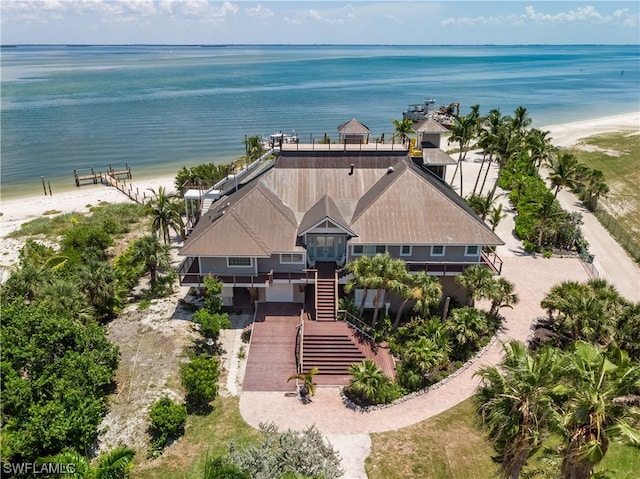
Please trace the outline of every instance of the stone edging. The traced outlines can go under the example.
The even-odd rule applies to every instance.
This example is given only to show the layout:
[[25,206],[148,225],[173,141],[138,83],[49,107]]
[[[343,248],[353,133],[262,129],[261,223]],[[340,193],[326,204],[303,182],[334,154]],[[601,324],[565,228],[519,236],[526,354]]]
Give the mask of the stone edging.
[[448,376],[439,382],[418,391],[416,391],[397,399],[388,404],[384,404],[367,406],[359,406],[349,399],[344,393],[344,387],[339,387],[340,395],[346,407],[355,411],[366,413],[391,407],[420,396],[444,386],[448,382],[456,377],[465,371],[484,355],[486,351],[498,341],[498,336],[496,333],[492,339],[471,358],[458,369]]

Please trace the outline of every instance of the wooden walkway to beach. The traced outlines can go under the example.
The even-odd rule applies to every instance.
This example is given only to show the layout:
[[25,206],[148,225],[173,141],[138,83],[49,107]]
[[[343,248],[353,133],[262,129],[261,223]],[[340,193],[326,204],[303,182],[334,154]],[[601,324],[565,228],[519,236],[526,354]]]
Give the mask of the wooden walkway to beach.
[[137,188],[134,188],[130,181],[128,185],[126,181],[132,179],[131,169],[129,165],[125,163],[125,168],[122,170],[114,170],[110,164],[106,172],[99,171],[97,172],[92,168],[90,168],[91,174],[80,175],[74,168],[74,175],[75,183],[77,187],[87,183],[96,184],[99,182],[104,185],[114,187],[120,191],[132,200],[140,204],[146,204],[146,196],[143,191],[142,196]]

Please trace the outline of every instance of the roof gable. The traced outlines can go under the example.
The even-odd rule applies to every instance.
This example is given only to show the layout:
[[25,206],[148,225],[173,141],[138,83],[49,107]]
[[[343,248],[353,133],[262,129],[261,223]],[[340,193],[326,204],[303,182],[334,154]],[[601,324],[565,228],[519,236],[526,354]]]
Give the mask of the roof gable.
[[414,128],[414,131],[422,133],[446,133],[449,131],[437,121],[431,118],[427,118]]
[[365,125],[356,119],[355,118],[337,127],[340,135],[349,134],[370,134],[370,129]]
[[356,236],[348,226],[347,222],[344,218],[334,200],[329,195],[325,194],[321,199],[306,212],[301,221],[298,230],[298,235],[303,235],[326,220],[328,220],[344,231],[352,236]]

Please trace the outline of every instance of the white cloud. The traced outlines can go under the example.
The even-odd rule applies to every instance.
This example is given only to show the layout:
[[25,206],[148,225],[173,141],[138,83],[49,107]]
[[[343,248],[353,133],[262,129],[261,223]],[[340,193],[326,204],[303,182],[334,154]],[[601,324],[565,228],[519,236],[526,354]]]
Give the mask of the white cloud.
[[256,7],[246,8],[245,11],[249,16],[256,17],[260,17],[265,18],[274,16],[273,11],[267,8],[260,4],[259,3]]
[[619,9],[608,15],[601,14],[594,6],[579,7],[571,10],[554,13],[545,13],[537,10],[531,5],[524,8],[524,13],[516,13],[504,15],[468,17],[447,17],[440,22],[443,26],[456,24],[468,26],[485,25],[503,25],[518,26],[530,23],[545,24],[609,24],[633,26],[638,24],[638,16],[630,13],[628,9]]

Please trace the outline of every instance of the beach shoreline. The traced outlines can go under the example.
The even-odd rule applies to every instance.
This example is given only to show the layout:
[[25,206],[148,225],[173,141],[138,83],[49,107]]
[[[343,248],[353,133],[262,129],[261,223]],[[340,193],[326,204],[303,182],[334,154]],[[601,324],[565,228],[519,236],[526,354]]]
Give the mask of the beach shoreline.
[[[8,234],[20,228],[22,224],[46,214],[71,213],[87,213],[91,207],[105,203],[118,203],[131,201],[126,195],[114,188],[98,184],[82,186],[50,195],[28,196],[0,201],[0,234],[3,238],[3,254],[0,265],[4,270],[17,262],[18,254],[22,241],[5,238]],[[616,131],[632,131],[640,133],[640,111],[633,113],[616,115],[562,124],[543,126],[540,130],[549,131],[554,145],[558,147],[569,147],[581,139],[592,135]],[[168,191],[175,191],[175,175],[154,178],[132,179],[130,184],[141,193],[163,186]]]

